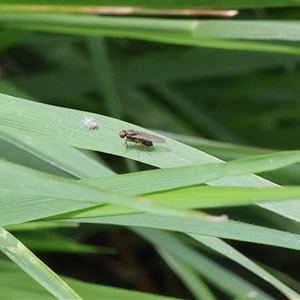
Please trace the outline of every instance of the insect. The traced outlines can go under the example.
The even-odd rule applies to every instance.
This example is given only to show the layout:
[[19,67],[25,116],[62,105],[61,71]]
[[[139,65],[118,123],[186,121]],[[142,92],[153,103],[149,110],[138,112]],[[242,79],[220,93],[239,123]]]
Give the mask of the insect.
[[84,125],[87,129],[89,132],[89,130],[93,130],[99,127],[98,126],[98,125],[95,120],[94,115],[91,117],[87,117],[89,116],[84,115],[84,119],[82,120]]
[[[165,143],[165,141],[164,139],[157,136],[146,133],[133,130],[122,130],[118,133],[121,138],[125,138],[126,152],[128,148],[128,146],[127,142],[133,142],[136,144],[134,145],[141,144],[145,147],[149,147],[153,146],[153,142],[160,143]],[[148,152],[146,149],[144,150],[147,152]]]

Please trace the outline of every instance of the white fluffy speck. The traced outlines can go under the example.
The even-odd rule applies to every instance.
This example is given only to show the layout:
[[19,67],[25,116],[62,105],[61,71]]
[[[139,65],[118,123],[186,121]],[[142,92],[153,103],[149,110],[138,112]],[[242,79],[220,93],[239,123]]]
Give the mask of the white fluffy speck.
[[89,117],[85,115],[84,114],[83,124],[87,129],[88,130],[93,130],[99,127],[98,126],[98,125],[95,120],[94,116],[90,117]]

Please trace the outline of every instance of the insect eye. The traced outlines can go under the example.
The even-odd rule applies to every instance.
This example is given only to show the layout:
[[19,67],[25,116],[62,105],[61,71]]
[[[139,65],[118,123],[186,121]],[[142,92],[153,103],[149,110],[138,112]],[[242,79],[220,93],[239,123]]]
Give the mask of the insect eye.
[[123,138],[127,135],[126,134],[125,130],[121,130],[119,133],[119,135],[122,139]]

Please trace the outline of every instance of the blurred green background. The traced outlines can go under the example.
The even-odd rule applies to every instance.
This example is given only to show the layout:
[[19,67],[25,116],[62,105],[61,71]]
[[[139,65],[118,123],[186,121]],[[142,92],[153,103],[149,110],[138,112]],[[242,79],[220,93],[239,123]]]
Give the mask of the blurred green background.
[[[172,40],[173,33],[167,28],[158,28],[166,40],[170,33],[170,42],[159,42],[159,33],[140,38],[138,34],[129,39],[121,22],[118,29],[126,34],[109,32],[102,34],[86,34],[74,29],[58,28],[39,29],[38,23],[23,31],[18,16],[7,19],[8,12],[2,10],[0,40],[0,93],[58,106],[87,111],[127,121],[159,132],[195,147],[224,160],[228,160],[278,150],[289,150],[298,149],[300,145],[300,55],[299,40],[288,37],[276,40],[265,38],[273,30],[261,28],[261,39],[245,38],[218,40],[213,37],[202,40],[202,44],[192,46],[192,40],[188,42]],[[175,275],[150,244],[126,228],[85,224],[76,229],[70,228],[39,233],[19,232],[14,233],[49,266],[58,273],[85,281],[189,299],[196,298]],[[278,277],[286,278],[279,271],[290,276],[287,281],[299,291],[299,255],[293,251],[237,242],[230,243],[250,258],[277,270]],[[245,6],[232,20],[250,21],[275,20],[294,22],[298,26],[300,11],[298,6],[271,8],[254,6],[255,0],[247,8],[247,1],[241,1],[236,8],[233,1],[227,5],[233,9]],[[80,243],[109,248],[113,254],[102,254],[89,253],[84,255],[64,253],[62,249],[50,253],[36,240],[56,240],[56,234],[73,239]],[[262,217],[257,207],[241,209],[231,208],[224,212],[240,220],[252,222],[254,213],[256,224],[267,226],[289,227],[292,221],[287,221],[266,212]],[[203,247],[201,251],[214,260],[253,282],[277,299],[283,296],[261,282],[235,264],[217,256]],[[110,168],[118,173],[125,173],[131,170],[143,170],[151,167],[126,161],[122,158],[106,154],[96,153]],[[300,174],[296,166],[263,175],[281,185],[295,185],[300,183]],[[141,32],[143,36],[143,24],[155,16],[158,20],[173,21],[190,21],[196,19],[206,21],[220,21],[215,17],[152,15],[145,12],[140,16]],[[5,142],[1,140],[1,158],[17,161],[5,149]],[[227,299],[224,294],[208,283],[218,299]],[[32,165],[33,168],[56,173],[50,166]],[[20,157],[18,163],[26,165],[27,157]],[[169,10],[180,4],[170,1]],[[194,244],[186,237],[179,237],[189,244]],[[135,19],[131,15],[119,19]],[[242,26],[239,35],[243,36]]]

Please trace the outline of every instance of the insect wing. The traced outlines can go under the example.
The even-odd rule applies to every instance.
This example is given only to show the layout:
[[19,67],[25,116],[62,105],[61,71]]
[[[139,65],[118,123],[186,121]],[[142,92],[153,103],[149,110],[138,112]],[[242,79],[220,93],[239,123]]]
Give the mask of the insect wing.
[[143,132],[138,132],[138,135],[134,137],[138,138],[142,140],[149,141],[157,143],[165,143],[166,141],[164,139],[154,135]]

